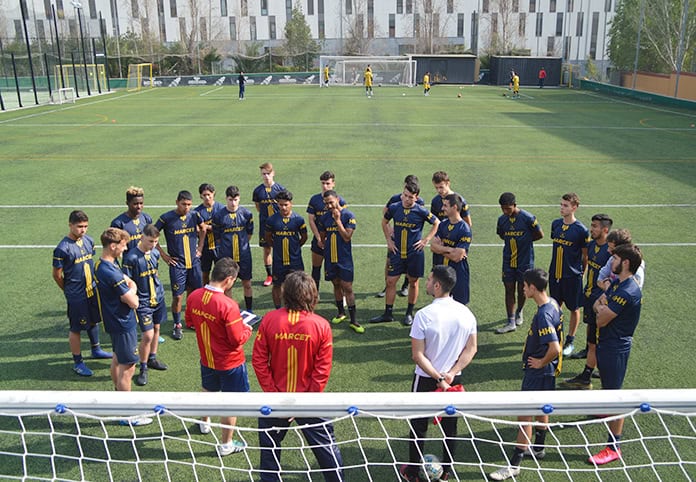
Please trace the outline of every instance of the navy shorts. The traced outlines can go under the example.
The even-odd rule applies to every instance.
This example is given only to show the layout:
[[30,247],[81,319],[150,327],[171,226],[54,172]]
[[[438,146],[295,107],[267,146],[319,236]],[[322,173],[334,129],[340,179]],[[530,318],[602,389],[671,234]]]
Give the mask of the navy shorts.
[[555,377],[546,375],[540,376],[536,374],[532,374],[529,370],[525,370],[521,388],[522,391],[546,391],[555,390]]
[[583,322],[587,324],[592,324],[596,326],[596,314],[593,308],[596,298],[589,298],[585,297],[583,307]]
[[278,266],[274,264],[272,270],[273,286],[281,286],[289,274],[295,271],[304,271],[304,265],[288,266],[283,266],[285,265]]
[[111,333],[113,354],[119,364],[124,365],[131,365],[139,362],[138,345],[138,338],[136,328],[127,332]]
[[549,281],[549,295],[556,300],[559,305],[564,304],[570,311],[574,311],[580,308],[584,297],[582,287],[582,275],[572,277],[562,278],[559,281],[552,277]]
[[251,253],[250,251],[246,253],[241,253],[240,260],[238,263],[239,269],[238,278],[242,280],[252,280],[252,260]]
[[463,281],[457,281],[450,294],[451,297],[456,301],[463,304],[468,304],[470,300],[470,293],[469,280],[467,279]]
[[352,265],[350,268],[343,266],[339,264],[329,263],[325,262],[325,280],[329,281],[333,281],[334,279],[338,279],[345,282],[353,282],[354,278],[354,270]]
[[525,266],[521,268],[511,268],[504,266],[502,272],[501,279],[503,283],[517,283],[522,284],[523,282],[524,273],[528,270],[533,268],[533,266]]
[[265,246],[273,247],[271,246],[266,244],[265,235],[265,228],[263,224],[262,223],[259,229],[259,240],[258,242],[260,247],[267,247]]
[[229,370],[217,370],[201,365],[201,370],[202,388],[209,392],[247,392],[250,390],[246,365],[246,362]]
[[319,248],[318,239],[314,236],[311,242],[311,250],[312,252],[317,254],[323,256],[324,252],[324,251],[320,246]]
[[202,287],[202,274],[200,262],[196,260],[191,268],[187,269],[176,266],[170,266],[169,268],[172,294],[176,296],[182,295],[187,289],[194,290]]
[[630,351],[630,344],[627,348],[624,346],[618,347],[604,343],[599,343],[596,350],[597,360],[597,364],[600,374],[602,389],[621,389],[625,377]]
[[141,331],[144,332],[154,329],[154,325],[159,325],[167,320],[167,311],[165,302],[164,300],[155,307],[139,307],[136,311],[136,315]]
[[415,251],[407,255],[406,259],[402,259],[400,253],[389,253],[388,260],[388,276],[399,276],[404,273],[413,278],[422,278],[424,274],[424,252],[422,251]]
[[101,318],[98,303],[96,296],[92,296],[92,297],[80,302],[72,302],[68,301],[67,306],[67,314],[69,321],[70,327],[69,331],[76,333],[90,328],[94,325],[101,322]]

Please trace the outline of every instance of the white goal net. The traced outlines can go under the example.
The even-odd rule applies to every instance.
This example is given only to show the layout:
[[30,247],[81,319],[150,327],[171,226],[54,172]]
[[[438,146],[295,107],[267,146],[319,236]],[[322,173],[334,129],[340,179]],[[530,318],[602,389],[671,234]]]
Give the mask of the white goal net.
[[[372,69],[374,86],[415,86],[417,62],[406,57],[385,57],[369,56],[363,57],[341,56],[320,56],[320,87],[335,86],[346,86],[363,85],[363,75],[368,65]],[[329,67],[329,82],[327,86],[324,81],[325,67]]]
[[76,103],[76,95],[75,90],[71,87],[66,88],[61,88],[57,90],[52,92],[51,97],[51,103],[55,104]]
[[[394,393],[208,393],[150,392],[53,392],[28,391],[0,392],[0,479],[81,481],[86,480],[258,480],[260,475],[261,434],[271,432],[285,435],[279,455],[281,480],[321,480],[328,471],[320,469],[313,452],[324,447],[309,444],[296,420],[316,419],[315,425],[324,430],[331,424],[342,460],[340,480],[377,482],[399,480],[399,467],[409,462],[409,434],[413,418],[427,418],[429,428],[420,455],[433,454],[442,460],[444,434],[438,417],[456,417],[458,423],[449,480],[482,480],[491,472],[507,466],[519,425],[513,415],[551,415],[546,437],[544,458],[524,457],[520,469],[519,480],[696,480],[696,390],[630,390],[584,392]],[[609,420],[625,417],[621,459],[601,467],[587,463],[587,458],[605,446]],[[215,417],[239,415],[233,438],[247,448],[231,455],[218,455],[222,427]],[[285,421],[297,417],[291,426],[260,430],[258,420],[270,417]],[[117,423],[125,418],[143,414],[154,419],[151,425],[133,426]],[[202,435],[198,424],[200,415],[212,416],[212,432]]]

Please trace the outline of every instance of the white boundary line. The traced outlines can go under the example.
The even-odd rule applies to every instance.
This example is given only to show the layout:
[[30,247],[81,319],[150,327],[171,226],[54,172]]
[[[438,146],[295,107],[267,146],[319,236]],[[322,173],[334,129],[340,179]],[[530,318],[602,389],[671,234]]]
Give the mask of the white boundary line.
[[222,89],[224,87],[220,86],[214,89],[203,93],[199,95],[201,97],[206,96],[215,92]]
[[584,94],[593,97],[605,100],[609,102],[629,105],[635,107],[651,110],[659,112],[682,116],[690,118],[696,118],[696,114],[690,114],[686,112],[682,112],[674,111],[667,109],[660,108],[649,105],[618,99],[610,95],[603,95],[588,91],[580,91]]
[[[639,243],[639,246],[644,247],[696,247],[696,242],[675,242],[671,243]],[[56,245],[0,245],[0,250],[5,249],[54,249]],[[485,243],[479,244],[473,243],[472,246],[479,248],[503,248],[503,243]],[[386,244],[353,244],[352,246],[356,248],[369,248],[386,249]],[[552,247],[552,244],[541,244],[535,243],[534,246],[540,248],[545,248]],[[302,249],[310,249],[311,247],[306,244]],[[251,245],[251,248],[259,248],[259,245]],[[166,244],[162,244],[162,248],[166,248]]]
[[[49,209],[53,208],[62,209],[124,209],[124,204],[116,205],[12,205],[0,205],[0,209]],[[696,204],[684,203],[673,204],[667,203],[659,203],[655,204],[583,204],[582,208],[695,208]],[[385,204],[349,204],[347,205],[352,208],[384,208]],[[520,208],[551,208],[558,207],[558,204],[525,204]],[[469,204],[470,207],[479,208],[499,208],[499,204]],[[147,205],[147,210],[154,209],[173,209],[175,205]],[[254,207],[250,204],[242,204],[245,208]]]

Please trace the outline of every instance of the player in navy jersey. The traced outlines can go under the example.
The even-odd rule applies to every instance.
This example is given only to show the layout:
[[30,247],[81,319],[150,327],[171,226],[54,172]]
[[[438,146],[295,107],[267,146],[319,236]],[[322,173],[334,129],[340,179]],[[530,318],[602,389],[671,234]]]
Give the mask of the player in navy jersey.
[[[320,193],[313,195],[310,199],[306,210],[308,218],[308,224],[314,236],[311,242],[312,262],[312,276],[317,286],[317,291],[319,291],[319,287],[321,275],[321,266],[324,259],[323,247],[320,243],[320,234],[315,221],[326,212],[323,195],[326,192],[335,188],[335,176],[333,172],[329,171],[325,171],[320,175],[320,179],[322,191]],[[339,196],[339,201],[341,206],[345,206],[345,200]]]
[[272,258],[271,254],[272,246],[266,244],[265,227],[267,218],[278,212],[276,197],[278,193],[285,190],[286,188],[274,181],[275,172],[271,163],[267,162],[259,165],[263,182],[255,188],[252,194],[252,199],[259,214],[259,244],[263,249],[263,261],[267,276],[263,283],[263,286],[270,286],[273,280],[272,275]]
[[215,214],[213,218],[213,228],[218,245],[218,258],[228,257],[239,264],[238,278],[242,280],[243,291],[246,311],[253,312],[252,271],[252,260],[250,242],[254,229],[253,214],[244,207],[240,206],[240,192],[238,186],[228,186],[226,190],[226,206]]
[[143,228],[141,237],[136,247],[123,254],[122,271],[136,283],[139,305],[136,311],[137,319],[142,334],[139,349],[139,361],[140,371],[135,383],[140,386],[146,385],[148,381],[148,369],[165,370],[169,367],[157,359],[157,354],[161,324],[166,321],[167,315],[164,290],[163,286],[158,275],[158,263],[160,255],[156,249],[160,232],[153,224],[148,224]]
[[604,266],[611,255],[609,252],[607,238],[613,223],[612,219],[606,214],[595,214],[591,219],[590,234],[592,239],[588,246],[588,263],[586,281],[584,292],[583,321],[586,325],[586,346],[584,350],[570,354],[569,359],[587,358],[586,365],[582,373],[575,377],[564,381],[563,385],[571,388],[592,389],[591,377],[596,365],[596,318],[594,310],[594,303],[604,291],[597,284],[600,270]]
[[[557,302],[546,293],[549,276],[543,269],[537,268],[526,271],[523,277],[523,287],[525,296],[534,300],[538,308],[529,328],[523,351],[522,366],[524,373],[521,391],[534,391],[555,390],[555,380],[562,368],[562,356],[561,345],[563,341],[563,324],[562,313]],[[525,456],[531,456],[538,461],[545,456],[544,444],[547,430],[545,425],[538,425],[535,431],[534,443],[529,448],[529,442],[532,438],[532,416],[519,416],[518,421],[526,423],[519,428],[516,443],[510,458],[510,466],[502,468],[490,474],[489,478],[493,480],[504,480],[519,475],[521,462]],[[548,424],[549,415],[535,416],[537,424]]]
[[141,187],[130,186],[126,192],[126,198],[127,210],[114,219],[111,223],[111,227],[122,229],[129,233],[129,240],[127,244],[126,252],[136,246],[141,237],[144,226],[153,222],[151,216],[143,212],[144,204],[144,191]]
[[344,297],[348,306],[350,326],[356,333],[364,333],[364,328],[356,321],[356,310],[355,297],[353,289],[354,269],[351,240],[357,225],[354,214],[342,206],[340,196],[333,190],[326,190],[322,196],[325,203],[325,213],[317,219],[316,225],[319,232],[325,259],[325,278],[333,283],[334,291],[334,297],[338,311],[337,316],[332,319],[332,323],[339,323],[346,319],[344,304]]
[[215,213],[223,209],[224,205],[215,200],[215,186],[209,183],[204,183],[199,186],[199,194],[203,202],[194,209],[201,217],[204,223],[205,233],[205,240],[201,256],[202,281],[204,285],[208,283],[213,263],[217,258],[216,242],[212,226],[212,219]]
[[[191,211],[192,201],[192,194],[187,191],[180,191],[177,197],[176,208],[161,215],[155,224],[156,228],[164,233],[167,244],[167,252],[159,248],[162,259],[169,267],[170,278],[172,293],[172,310],[174,326],[172,336],[176,340],[182,339],[181,314],[184,291],[188,293],[202,286],[202,277],[200,261],[205,235],[204,223],[198,212]],[[192,328],[191,324],[187,322],[187,327]]]
[[[385,297],[386,293],[386,279],[388,275],[389,263],[389,251],[387,251],[384,271],[385,281],[385,288],[376,295],[376,297],[381,298]],[[383,208],[383,216],[387,211],[388,207],[392,204],[401,202],[401,192],[391,196]],[[400,296],[404,297],[408,296],[408,280],[405,276],[402,286],[397,293]],[[419,185],[419,180],[417,176],[411,174],[404,177],[404,186],[408,183],[414,183]],[[416,202],[419,205],[424,206],[425,203],[422,197],[418,196]]]
[[562,196],[560,203],[560,213],[562,217],[553,221],[551,226],[552,256],[549,271],[550,280],[549,285],[550,295],[561,305],[565,304],[570,311],[570,323],[563,351],[564,356],[570,355],[574,349],[574,337],[580,321],[580,308],[583,299],[582,280],[587,264],[587,245],[590,240],[589,231],[582,223],[575,218],[575,213],[579,205],[579,197],[574,193],[567,193]]
[[97,301],[95,294],[94,264],[93,259],[95,252],[93,239],[86,234],[88,227],[88,217],[81,209],[70,212],[69,219],[69,233],[61,241],[53,251],[52,274],[53,279],[63,292],[67,302],[67,314],[70,326],[69,331],[69,345],[74,362],[73,371],[77,374],[83,376],[90,376],[94,373],[85,365],[81,352],[81,331],[86,331],[90,340],[93,358],[111,358],[112,354],[103,350],[100,345],[98,324],[101,319],[99,315]]
[[472,223],[468,205],[465,199],[459,194],[454,192],[451,188],[451,182],[448,174],[444,171],[436,171],[432,177],[432,183],[438,194],[431,200],[431,212],[442,221],[448,217],[444,212],[443,207],[443,202],[446,197],[451,194],[456,194],[460,197],[462,206],[460,214],[463,220],[471,227]]
[[[405,317],[402,324],[409,327],[413,321],[413,311],[418,295],[418,280],[424,275],[424,254],[423,249],[436,234],[440,221],[429,211],[424,207],[416,203],[420,189],[417,183],[406,183],[401,198],[401,202],[391,204],[384,215],[382,221],[382,228],[389,252],[389,263],[384,313],[371,319],[370,323],[377,323],[393,321],[393,306],[396,295],[396,284],[401,274],[406,274],[409,283],[408,292],[408,305]],[[433,225],[426,236],[422,237],[423,226],[427,222]],[[393,228],[389,223],[393,220]]]
[[[500,334],[513,331],[523,323],[523,308],[526,300],[523,287],[523,276],[526,271],[534,267],[534,251],[533,242],[543,238],[543,231],[536,218],[533,214],[519,208],[516,204],[516,198],[513,193],[505,192],[499,198],[499,203],[503,214],[498,218],[496,231],[498,236],[504,241],[502,269],[502,279],[505,290],[505,303],[507,315],[507,324],[495,331]],[[515,295],[517,295],[517,307],[515,308],[516,302]]]
[[301,250],[307,239],[307,231],[304,219],[298,214],[292,211],[293,194],[288,191],[282,191],[275,196],[279,211],[267,219],[265,227],[265,234],[266,244],[273,247],[273,281],[272,296],[276,309],[280,309],[281,297],[281,287],[287,275],[294,271],[303,271],[304,267]]
[[454,300],[466,305],[470,300],[470,277],[468,259],[469,250],[472,239],[472,233],[470,227],[462,218],[460,213],[462,209],[461,198],[458,194],[453,193],[446,196],[443,203],[443,208],[446,218],[440,222],[436,236],[432,239],[430,248],[433,253],[433,266],[440,265],[448,265],[454,268],[456,275],[456,282],[450,293]]
[[[617,390],[622,388],[635,330],[639,321],[642,302],[642,291],[634,276],[642,262],[642,253],[636,245],[625,244],[615,248],[613,253],[612,272],[618,276],[611,284],[606,292],[597,299],[594,306],[598,331],[596,355],[603,390]],[[602,465],[621,458],[620,442],[624,420],[621,418],[606,422],[610,431],[606,448],[589,458],[589,462],[596,465]]]

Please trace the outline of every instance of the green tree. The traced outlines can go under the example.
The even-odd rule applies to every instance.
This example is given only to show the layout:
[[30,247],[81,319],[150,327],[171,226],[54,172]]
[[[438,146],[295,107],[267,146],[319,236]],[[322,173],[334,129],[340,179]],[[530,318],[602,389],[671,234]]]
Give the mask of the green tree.
[[609,57],[616,66],[624,70],[632,70],[634,66],[636,41],[640,22],[640,13],[641,1],[645,2],[645,13],[642,27],[638,66],[639,70],[667,73],[677,70],[683,70],[685,66],[693,65],[696,40],[696,1],[691,0],[688,14],[683,47],[684,57],[681,64],[679,59],[680,47],[679,43],[685,4],[685,0],[621,0],[617,6],[616,13],[610,28],[610,39],[608,49]]
[[284,32],[285,34],[284,53],[291,58],[292,63],[297,69],[307,71],[311,69],[319,51],[319,45],[312,37],[310,28],[300,6],[296,4],[292,10],[292,15],[286,24]]

